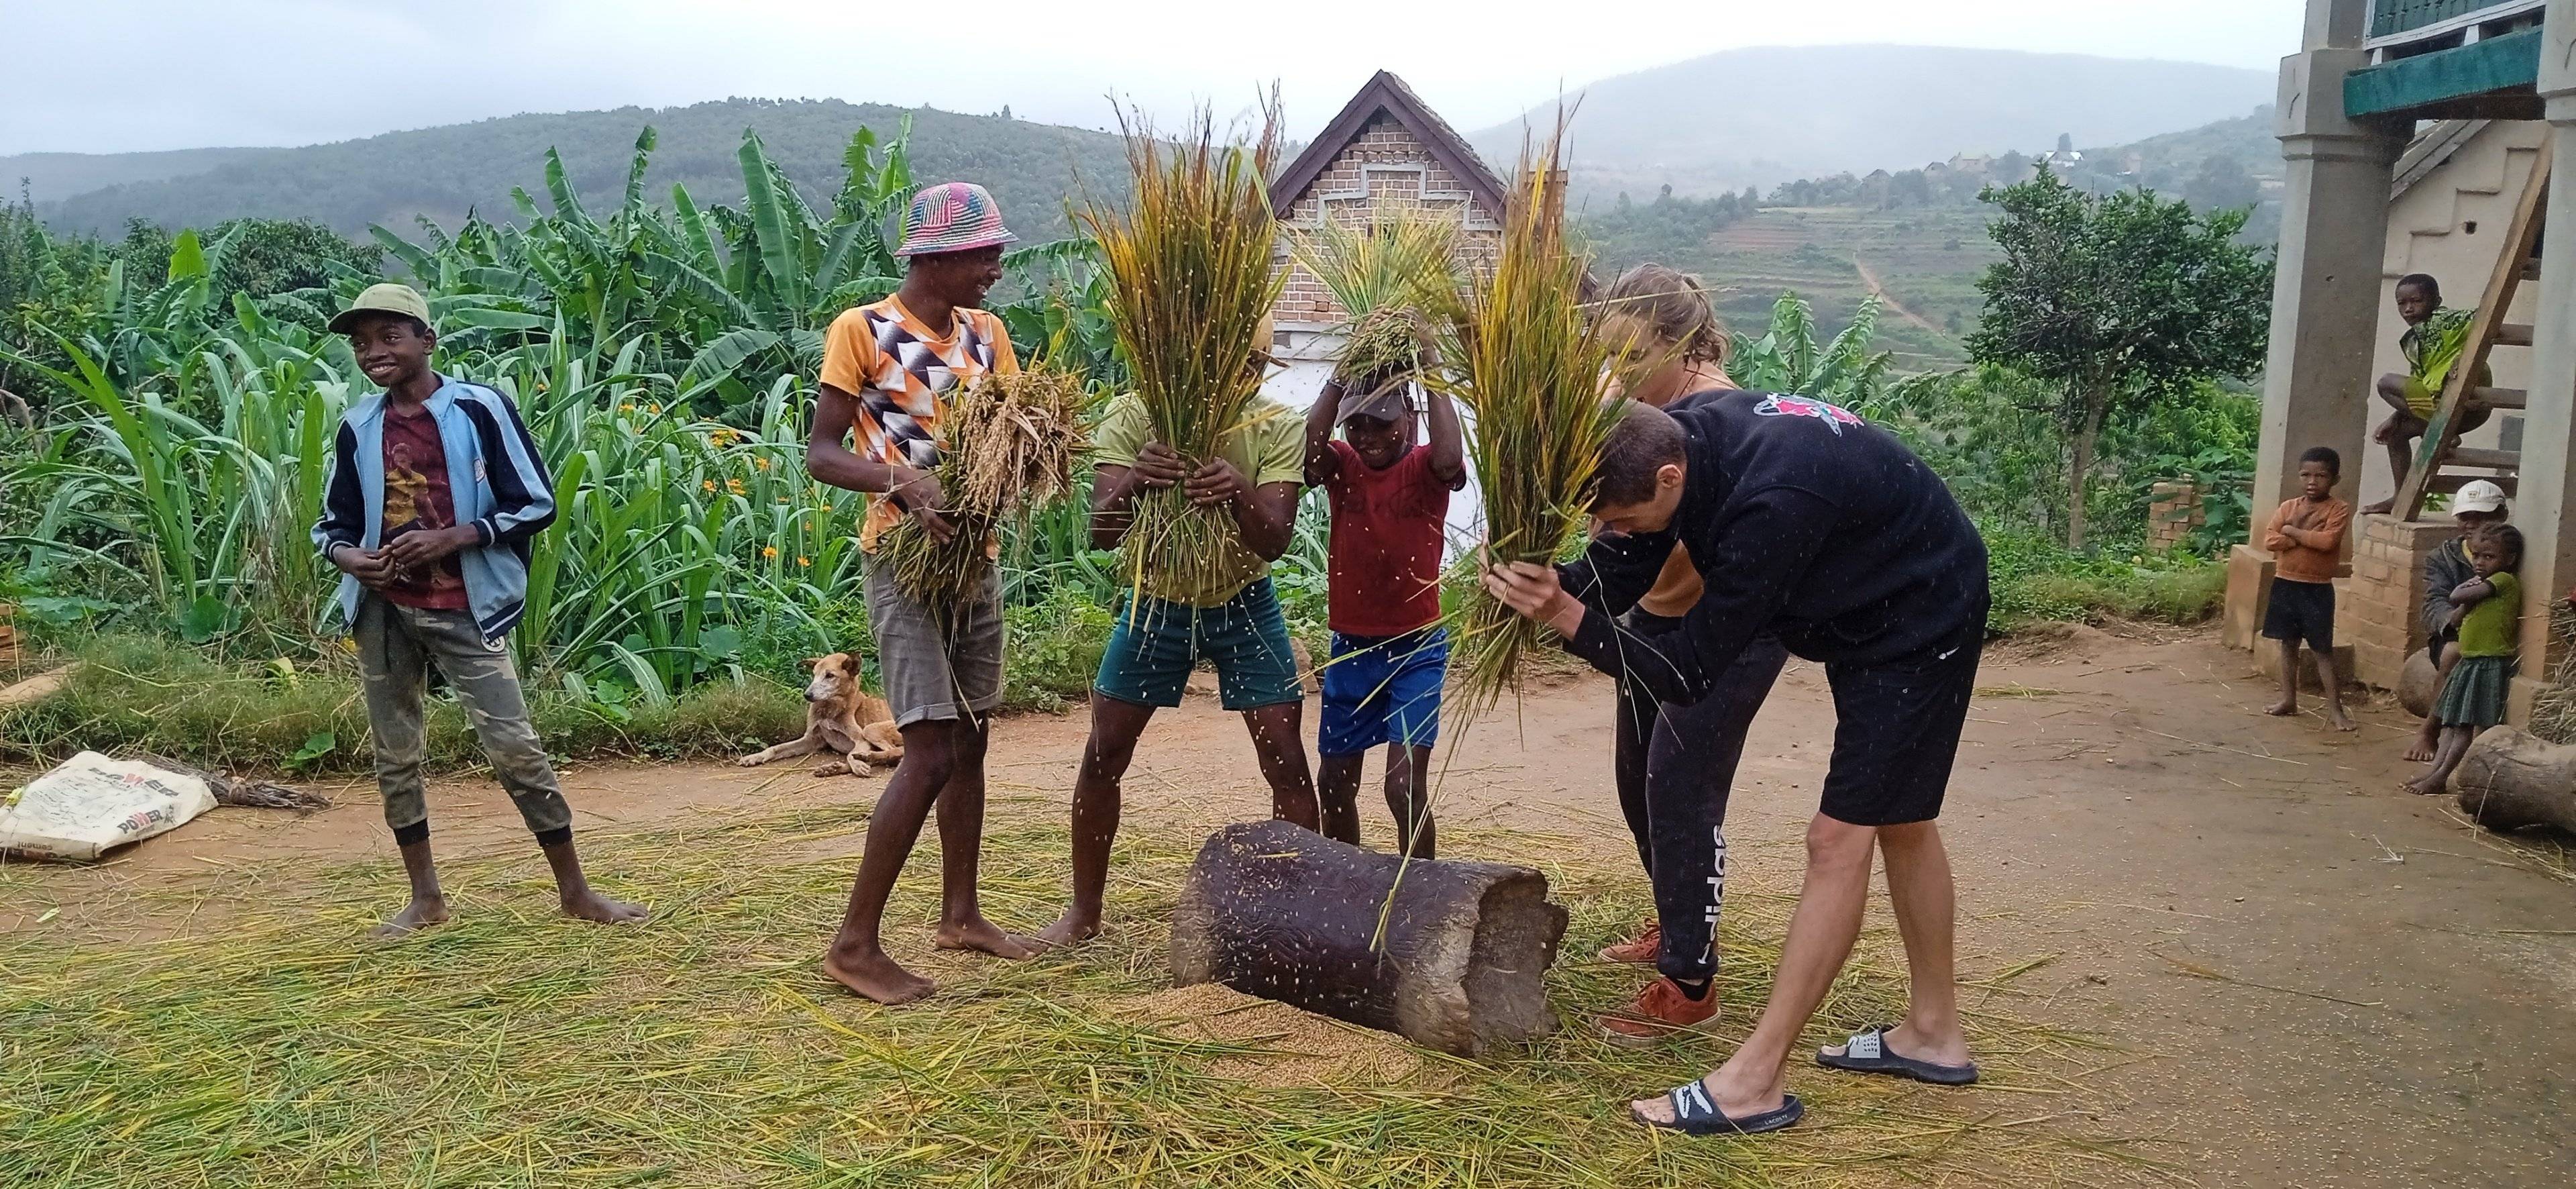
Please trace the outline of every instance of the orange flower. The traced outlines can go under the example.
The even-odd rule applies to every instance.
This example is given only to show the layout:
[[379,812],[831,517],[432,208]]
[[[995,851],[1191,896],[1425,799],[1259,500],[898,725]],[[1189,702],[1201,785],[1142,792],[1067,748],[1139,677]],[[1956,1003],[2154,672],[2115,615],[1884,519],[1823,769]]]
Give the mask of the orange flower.
[[729,493],[738,496],[745,494],[746,488],[742,480],[735,478],[729,478],[726,482]]
[[764,560],[773,559],[777,556],[779,551],[773,546],[764,546],[760,552],[760,555]]
[[806,557],[800,556],[797,560],[797,564],[801,567],[810,567],[812,563],[810,559]]
[[764,456],[755,458],[755,465],[757,469],[764,471],[770,469],[771,463],[769,458]]
[[622,413],[631,413],[635,411],[636,405],[631,402],[620,404],[619,411]]
[[709,493],[715,492],[716,487],[714,480],[707,480],[702,482],[702,491]]
[[647,404],[646,411],[650,414],[658,415],[662,410],[658,404]]

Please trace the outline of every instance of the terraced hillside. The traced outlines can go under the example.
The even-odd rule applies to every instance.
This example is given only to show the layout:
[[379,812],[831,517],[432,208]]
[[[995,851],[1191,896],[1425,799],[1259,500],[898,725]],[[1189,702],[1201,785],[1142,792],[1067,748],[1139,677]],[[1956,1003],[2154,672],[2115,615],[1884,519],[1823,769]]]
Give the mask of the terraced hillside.
[[[1759,330],[1780,293],[1793,290],[1813,302],[1820,325],[1828,332],[1841,330],[1868,292],[1882,290],[1890,306],[1879,322],[1879,346],[1897,352],[1900,369],[1911,370],[1955,366],[1965,360],[1962,337],[1974,328],[1981,304],[1973,282],[1996,253],[1985,233],[1988,208],[1914,208],[1891,211],[1837,207],[1773,207],[1714,232],[1692,250],[1663,261],[1702,276],[1713,287],[1721,314],[1738,330]],[[1600,261],[1608,272],[1640,262],[1606,249]]]

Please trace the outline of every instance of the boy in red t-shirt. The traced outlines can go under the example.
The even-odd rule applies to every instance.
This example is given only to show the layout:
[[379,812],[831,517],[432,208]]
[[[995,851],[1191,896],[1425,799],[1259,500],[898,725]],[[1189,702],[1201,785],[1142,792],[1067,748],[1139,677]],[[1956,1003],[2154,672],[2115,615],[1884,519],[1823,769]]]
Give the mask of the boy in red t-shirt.
[[[1436,733],[1448,650],[1439,597],[1448,499],[1466,480],[1460,419],[1447,396],[1427,393],[1428,443],[1419,443],[1408,378],[1399,373],[1328,381],[1306,418],[1306,482],[1327,489],[1330,510],[1329,587],[1330,660],[1322,672],[1321,776],[1319,787],[1322,833],[1347,843],[1360,842],[1356,795],[1368,749],[1388,745],[1385,796],[1397,826],[1399,850],[1427,859],[1435,855],[1435,830],[1427,804],[1427,769]],[[1337,423],[1347,440],[1333,440]]]

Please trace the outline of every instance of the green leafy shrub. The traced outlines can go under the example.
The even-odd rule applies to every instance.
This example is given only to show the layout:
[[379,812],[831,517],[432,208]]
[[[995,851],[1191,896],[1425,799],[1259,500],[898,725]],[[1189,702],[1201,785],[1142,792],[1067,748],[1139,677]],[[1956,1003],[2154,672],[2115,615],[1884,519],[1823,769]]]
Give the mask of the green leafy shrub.
[[[29,705],[0,710],[0,759],[51,763],[80,750],[149,751],[226,770],[363,773],[371,770],[366,713],[352,661],[344,658],[303,665],[226,663],[178,642],[136,634],[98,637],[74,655],[82,664],[59,693]],[[792,737],[804,728],[805,705],[795,688],[748,676],[740,681],[707,682],[676,699],[655,703],[583,698],[563,688],[529,690],[531,719],[551,754],[574,759],[631,757],[706,758],[729,756]],[[450,696],[432,696],[427,715],[427,760],[434,769],[479,764],[482,753],[463,712]]]
[[1109,607],[1069,588],[1041,603],[1010,607],[1005,612],[1006,634],[1004,708],[1056,712],[1087,695],[1098,670],[1113,623],[1113,613]]
[[2134,554],[2123,557],[2092,556],[2071,551],[2048,536],[1991,522],[1981,525],[1990,554],[1991,605],[1988,630],[2001,633],[2034,621],[2083,620],[2107,616],[2189,625],[2212,618],[2224,600],[2225,566],[2187,553],[2167,555]]

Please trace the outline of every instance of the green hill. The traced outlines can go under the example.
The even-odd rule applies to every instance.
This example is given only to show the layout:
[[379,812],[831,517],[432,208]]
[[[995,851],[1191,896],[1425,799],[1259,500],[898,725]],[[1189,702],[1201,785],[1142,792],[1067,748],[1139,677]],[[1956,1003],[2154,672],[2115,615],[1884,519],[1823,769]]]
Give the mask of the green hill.
[[[1902,368],[1948,366],[1964,361],[1963,336],[1975,327],[1982,304],[1973,282],[1997,253],[1985,232],[1991,210],[1974,197],[1987,180],[2028,176],[2024,157],[2001,155],[1990,174],[1964,177],[1916,169],[1800,179],[1772,187],[1761,205],[1740,194],[1696,199],[1669,192],[1641,201],[1622,190],[1605,202],[1596,191],[1575,220],[1605,272],[1653,259],[1698,274],[1711,284],[1720,312],[1735,329],[1759,331],[1777,294],[1790,289],[1812,301],[1821,326],[1838,331],[1873,288],[1889,303],[1879,323],[1877,347],[1896,352]],[[2201,209],[2253,206],[2245,239],[2268,244],[2278,235],[2282,165],[2268,105],[2242,116],[2109,148],[2087,149],[2057,168],[2075,185],[2098,193],[2138,186],[2185,198]]]
[[[1669,184],[1681,195],[1707,195],[1845,171],[1902,170],[1963,152],[2044,151],[2067,133],[2079,144],[2121,144],[2243,113],[2275,95],[2276,79],[2268,72],[2191,63],[1943,47],[1848,45],[1742,48],[1591,83],[1580,91],[1567,136],[1575,193],[1605,197],[1620,190],[1646,196]],[[1555,118],[1552,105],[1470,138],[1489,159],[1509,164],[1519,151],[1523,124],[1544,128]]]
[[[1064,201],[1084,184],[1125,189],[1127,172],[1120,141],[1109,134],[988,116],[829,101],[730,99],[683,107],[521,115],[291,149],[202,151],[227,154],[209,168],[154,177],[137,176],[171,166],[175,154],[102,155],[50,154],[0,159],[0,167],[31,177],[41,216],[57,230],[112,234],[134,217],[165,226],[208,226],[233,217],[313,218],[354,236],[375,222],[407,233],[417,215],[451,227],[471,209],[506,218],[513,186],[541,193],[545,151],[556,148],[577,191],[605,203],[622,187],[637,133],[650,123],[660,138],[648,184],[658,198],[679,182],[700,202],[737,202],[744,194],[736,152],[745,126],[758,130],[771,156],[816,204],[826,203],[842,175],[841,158],[853,133],[864,124],[889,137],[906,116],[914,122],[910,153],[916,178],[978,180],[993,191],[1017,232],[1030,241],[1058,237],[1068,228]],[[133,179],[74,193],[53,179],[113,176],[120,170]]]

